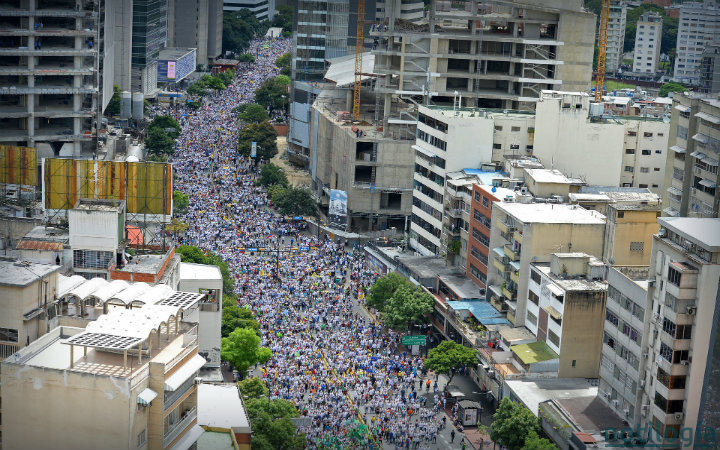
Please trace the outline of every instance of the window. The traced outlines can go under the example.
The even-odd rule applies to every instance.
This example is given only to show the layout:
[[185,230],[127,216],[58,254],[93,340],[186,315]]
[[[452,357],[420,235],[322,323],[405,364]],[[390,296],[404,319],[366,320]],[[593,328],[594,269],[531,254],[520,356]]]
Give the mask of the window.
[[662,154],[662,150],[655,150],[655,154]]
[[572,367],[576,367],[576,360],[572,360]]
[[630,251],[633,252],[643,252],[644,250],[644,242],[640,241],[630,242]]
[[549,341],[555,345],[557,347],[559,347],[559,338],[552,330],[548,330],[548,334],[547,336]]
[[539,303],[539,298],[537,294],[531,290],[529,290],[528,295],[528,299],[533,303],[536,305],[540,304]]
[[529,310],[527,313],[527,321],[533,325],[533,326],[537,326],[537,316],[531,312]]
[[499,125],[495,125],[494,129],[496,130],[494,131],[501,131],[503,130],[503,126]]
[[511,129],[512,132],[518,132],[520,131],[520,127],[516,126],[512,126]]
[[0,341],[17,342],[18,342],[19,338],[18,329],[0,328]]
[[652,152],[650,151],[652,150],[642,150],[641,154],[644,156],[650,156]]
[[488,198],[483,196],[482,199],[482,206],[487,207],[489,207],[489,202]]
[[502,145],[498,143],[494,143],[496,144],[493,144],[493,149],[502,149]]
[[144,445],[146,441],[146,429],[144,429],[138,434],[137,439],[137,447],[140,447]]
[[647,167],[641,167],[640,170],[641,173],[649,173],[649,168]]
[[531,271],[530,272],[532,281],[533,281],[539,285],[541,284],[541,276],[535,269],[531,269]]
[[612,312],[608,310],[607,312],[606,310],[606,320],[608,321],[617,327],[619,323],[619,320],[617,316]]
[[675,336],[676,328],[676,324],[665,317],[663,320],[663,325],[662,327],[663,331],[673,337]]
[[668,269],[668,281],[674,285],[679,287],[681,278],[681,273],[671,266]]
[[624,169],[625,172],[633,173],[634,171],[634,170],[633,166],[625,166]]
[[676,333],[675,337],[678,339],[691,339],[692,329],[692,325],[678,325],[676,329]]
[[660,170],[660,168],[657,168],[657,167],[653,169],[655,173],[656,172],[659,172]]
[[625,153],[629,155],[634,155],[635,153],[635,149],[627,149],[626,148]]

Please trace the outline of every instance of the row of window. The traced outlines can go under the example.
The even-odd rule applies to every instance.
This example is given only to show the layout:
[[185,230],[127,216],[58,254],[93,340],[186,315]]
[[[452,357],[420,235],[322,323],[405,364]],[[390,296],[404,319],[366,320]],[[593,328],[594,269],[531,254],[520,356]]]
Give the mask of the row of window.
[[679,350],[675,351],[670,347],[663,342],[661,342],[660,351],[660,356],[664,359],[671,362],[673,364],[679,364],[684,361],[689,361],[689,350]]
[[641,321],[643,321],[645,312],[644,308],[639,305],[631,300],[626,296],[620,293],[616,288],[612,286],[608,286],[608,291],[607,296],[611,299],[618,303],[621,307],[631,313]]
[[489,237],[486,236],[480,232],[477,228],[473,227],[472,231],[472,235],[475,240],[481,244],[486,247],[489,247]]
[[440,238],[441,231],[417,215],[413,213],[412,216],[412,222],[414,223],[437,238]]
[[486,285],[487,283],[487,277],[485,273],[483,272],[473,264],[468,262],[468,266],[471,274],[483,284]]
[[692,325],[677,325],[673,322],[667,318],[663,318],[663,323],[662,327],[663,331],[672,337],[678,339],[691,339],[692,329]]
[[483,224],[486,228],[491,228],[491,222],[490,218],[489,218],[476,209],[473,209],[473,218]]
[[617,343],[611,336],[604,332],[603,337],[603,343],[615,351],[616,355],[623,359],[630,365],[635,369],[638,370],[639,366],[639,358],[629,349],[621,344]]
[[[652,150],[644,149],[645,150],[641,150],[641,154],[644,156],[648,156],[652,155]],[[625,153],[629,155],[634,155],[636,151],[635,149],[631,149],[629,148],[625,150]],[[655,154],[662,154],[662,150],[655,150]]]
[[635,344],[640,345],[641,334],[633,327],[629,324],[623,320],[617,317],[613,312],[608,310],[606,313],[606,320],[613,324],[619,331],[630,338]]
[[448,129],[448,125],[441,121],[421,113],[418,116],[418,121],[432,128],[444,133],[447,133]]
[[424,141],[437,148],[441,150],[446,151],[447,147],[447,143],[443,140],[418,129],[417,132],[417,138]]
[[480,262],[487,267],[488,263],[488,256],[479,251],[476,247],[472,246],[471,247],[470,254],[476,259]]

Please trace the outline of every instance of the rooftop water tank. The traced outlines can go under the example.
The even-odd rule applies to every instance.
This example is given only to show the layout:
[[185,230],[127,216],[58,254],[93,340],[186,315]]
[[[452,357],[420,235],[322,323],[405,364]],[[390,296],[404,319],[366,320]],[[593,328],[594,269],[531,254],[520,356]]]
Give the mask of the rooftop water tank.
[[132,118],[135,120],[139,120],[143,119],[144,115],[144,97],[143,93],[139,92],[132,93]]
[[126,91],[122,91],[120,97],[120,119],[129,119],[131,116],[131,93]]

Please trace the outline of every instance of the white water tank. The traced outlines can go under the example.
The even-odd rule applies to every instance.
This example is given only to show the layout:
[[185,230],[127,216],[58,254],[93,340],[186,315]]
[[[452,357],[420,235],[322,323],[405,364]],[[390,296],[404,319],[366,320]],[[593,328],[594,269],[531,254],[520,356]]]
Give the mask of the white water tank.
[[131,93],[127,91],[122,91],[120,97],[120,119],[129,119],[131,116]]
[[144,96],[142,92],[136,92],[132,94],[132,118],[135,120],[139,120],[143,119],[144,115]]

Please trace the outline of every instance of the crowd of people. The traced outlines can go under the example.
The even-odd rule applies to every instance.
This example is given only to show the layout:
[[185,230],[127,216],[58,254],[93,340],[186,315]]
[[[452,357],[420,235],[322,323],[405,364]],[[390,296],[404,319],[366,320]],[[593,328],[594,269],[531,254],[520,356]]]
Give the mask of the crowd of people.
[[[176,173],[175,188],[189,195],[190,203],[186,214],[179,218],[190,226],[177,243],[192,245],[220,255],[228,264],[234,280],[239,304],[251,307],[261,325],[263,344],[273,351],[272,359],[253,373],[262,377],[269,389],[270,397],[291,400],[310,424],[298,430],[306,434],[308,449],[391,448],[437,448],[437,436],[444,422],[438,419],[442,404],[439,399],[437,378],[425,370],[422,359],[399,349],[400,336],[378,323],[358,305],[375,277],[365,266],[361,249],[349,247],[326,236],[303,232],[303,223],[289,220],[273,213],[270,201],[264,189],[253,184],[260,173],[252,160],[238,156],[236,149],[238,125],[233,109],[244,102],[253,102],[253,92],[266,78],[278,75],[275,59],[291,49],[289,39],[254,40],[249,51],[258,57],[247,71],[238,74],[232,85],[206,99],[196,112],[179,108],[173,112],[183,128],[172,161]],[[247,250],[267,247],[273,251]]]

